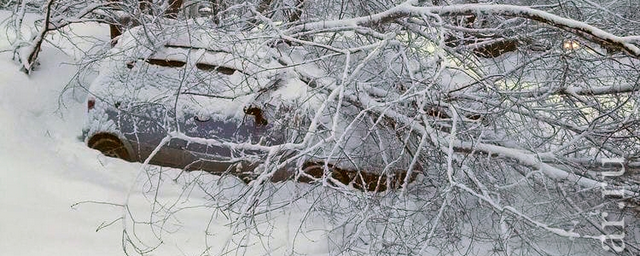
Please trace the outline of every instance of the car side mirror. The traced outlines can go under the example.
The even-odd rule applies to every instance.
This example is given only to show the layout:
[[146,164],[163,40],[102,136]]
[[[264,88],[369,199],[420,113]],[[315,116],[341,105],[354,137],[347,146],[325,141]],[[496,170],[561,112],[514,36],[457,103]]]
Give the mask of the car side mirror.
[[262,111],[262,109],[258,107],[249,105],[251,106],[249,106],[244,108],[244,112],[245,114],[254,116],[255,120],[256,126],[265,126],[269,123],[268,122],[264,117]]

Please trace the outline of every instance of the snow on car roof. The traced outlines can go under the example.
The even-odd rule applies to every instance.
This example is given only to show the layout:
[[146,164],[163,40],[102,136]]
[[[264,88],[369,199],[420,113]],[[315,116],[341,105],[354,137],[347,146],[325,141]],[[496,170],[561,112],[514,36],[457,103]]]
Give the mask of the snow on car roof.
[[[109,56],[102,64],[100,73],[91,86],[90,91],[101,99],[109,102],[144,103],[160,104],[172,108],[177,105],[183,111],[202,114],[206,113],[215,118],[244,117],[243,107],[252,104],[259,95],[262,103],[275,105],[290,104],[306,101],[308,85],[298,79],[293,69],[285,66],[277,61],[275,57],[282,54],[277,47],[272,47],[266,42],[264,31],[242,32],[221,31],[214,29],[199,29],[187,31],[184,26],[176,26],[152,36],[147,34],[153,30],[136,27],[129,30],[122,35],[118,43],[110,52]],[[176,104],[177,94],[184,94]]]

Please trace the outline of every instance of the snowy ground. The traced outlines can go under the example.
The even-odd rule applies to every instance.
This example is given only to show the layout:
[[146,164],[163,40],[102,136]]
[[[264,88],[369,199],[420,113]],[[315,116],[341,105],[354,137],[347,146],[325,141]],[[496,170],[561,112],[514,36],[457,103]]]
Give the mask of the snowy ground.
[[[123,230],[127,227],[129,237],[139,246],[157,247],[150,255],[199,255],[203,253],[220,254],[241,244],[243,249],[232,253],[256,255],[268,253],[283,254],[293,251],[310,254],[322,255],[327,253],[326,230],[331,229],[320,222],[301,227],[305,230],[304,236],[297,234],[304,211],[281,211],[265,217],[271,219],[261,230],[268,230],[271,240],[266,244],[240,232],[230,235],[239,228],[227,225],[235,215],[231,212],[214,211],[202,187],[219,192],[216,196],[231,197],[244,185],[232,178],[222,178],[197,172],[180,174],[180,170],[142,166],[138,163],[130,163],[106,157],[88,148],[78,139],[84,121],[86,92],[79,90],[63,90],[78,68],[73,65],[82,53],[61,38],[50,39],[62,50],[46,42],[40,57],[41,65],[29,76],[19,71],[8,50],[7,36],[3,34],[0,38],[0,177],[0,255],[123,255]],[[74,33],[105,39],[109,28],[88,24],[74,27]],[[284,184],[281,196],[286,197],[294,194],[301,184]],[[79,41],[76,37],[73,42],[83,50],[92,42]],[[154,221],[154,226],[143,223],[135,224],[135,235],[133,221]],[[0,12],[0,20],[4,20],[9,13]],[[167,212],[172,213],[171,217],[163,219]]]

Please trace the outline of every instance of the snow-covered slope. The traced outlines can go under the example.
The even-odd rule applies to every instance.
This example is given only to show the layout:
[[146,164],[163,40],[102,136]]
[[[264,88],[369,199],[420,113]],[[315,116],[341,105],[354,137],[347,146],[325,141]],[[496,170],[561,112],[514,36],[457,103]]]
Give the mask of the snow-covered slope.
[[[0,255],[123,255],[123,240],[131,239],[141,250],[155,248],[150,255],[199,255],[205,252],[214,255],[242,246],[237,253],[252,255],[269,253],[282,254],[293,251],[321,255],[327,254],[326,226],[321,222],[300,225],[305,210],[276,212],[272,215],[263,215],[271,221],[256,225],[262,231],[268,231],[270,238],[267,243],[238,230],[243,227],[229,225],[235,216],[233,212],[218,211],[204,191],[215,192],[217,197],[232,198],[246,185],[231,177],[223,178],[199,172],[183,173],[176,169],[151,167],[106,157],[88,148],[78,138],[84,121],[86,92],[74,84],[68,84],[78,68],[74,64],[82,51],[72,47],[70,43],[59,38],[52,39],[61,49],[46,43],[40,56],[40,65],[29,77],[21,72],[8,51],[0,52],[0,167]],[[86,49],[96,37],[105,41],[109,28],[91,23],[72,27],[78,35],[76,44]],[[288,183],[281,188],[279,194],[283,198],[295,195],[300,188],[309,185]],[[0,50],[10,48],[3,35],[0,39]],[[308,207],[301,201],[291,207]],[[136,249],[129,245],[126,249],[134,255]],[[300,228],[311,231],[299,236]],[[0,11],[0,21],[9,14]],[[91,77],[80,83],[86,85]]]
[[[18,70],[18,66],[11,61],[11,55],[7,52],[0,54],[0,119],[2,123],[0,127],[0,251],[5,255],[116,255],[122,251],[116,227],[95,233],[95,228],[103,221],[118,218],[120,210],[116,208],[99,207],[95,205],[81,205],[72,209],[73,204],[84,200],[107,201],[116,201],[124,196],[134,173],[133,167],[120,161],[108,160],[90,150],[86,150],[83,144],[75,138],[78,134],[83,117],[82,104],[72,97],[81,97],[80,92],[66,94],[59,98],[63,89],[77,68],[66,63],[73,62],[73,58],[58,50],[47,46],[42,53],[41,66],[29,77]],[[3,39],[0,44],[2,49],[8,49],[7,42]]]

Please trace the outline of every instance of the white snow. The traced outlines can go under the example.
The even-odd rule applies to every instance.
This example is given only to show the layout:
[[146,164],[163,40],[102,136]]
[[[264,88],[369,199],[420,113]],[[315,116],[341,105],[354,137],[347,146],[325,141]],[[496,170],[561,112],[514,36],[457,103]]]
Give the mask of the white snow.
[[[109,158],[89,148],[78,138],[86,118],[86,91],[75,86],[77,81],[68,84],[78,67],[73,65],[98,41],[108,46],[108,27],[91,24],[75,24],[70,27],[76,35],[71,40],[54,35],[43,44],[39,64],[29,77],[20,71],[18,63],[11,60],[7,38],[0,37],[0,151],[0,255],[125,255],[124,248],[132,255],[138,255],[127,239],[142,250],[154,249],[147,255],[326,255],[332,252],[332,245],[356,244],[357,236],[342,236],[339,230],[367,233],[367,221],[333,226],[342,216],[336,216],[333,223],[308,210],[321,200],[335,203],[336,209],[351,202],[333,196],[321,188],[310,190],[310,185],[291,182],[278,185],[269,198],[273,211],[257,215],[248,223],[233,222],[237,217],[250,212],[252,204],[223,205],[247,193],[245,184],[232,177],[221,177],[199,172],[183,173],[176,169],[156,167]],[[431,127],[424,128],[416,125],[414,129],[423,134],[422,144],[429,140],[435,144],[478,149],[484,153],[508,156],[553,178],[575,182],[587,187],[599,187],[598,181],[578,177],[540,161],[540,155],[481,143],[470,145],[451,137],[449,141],[440,141]],[[369,22],[397,13],[457,12],[474,9],[497,13],[522,13],[533,15],[538,12],[524,8],[469,5],[464,8],[414,7],[404,4],[383,13],[363,18],[344,21],[313,23],[313,27],[346,27]],[[501,206],[490,197],[478,194],[464,184],[451,182],[495,209],[507,211],[552,234],[568,237],[578,237],[578,233],[549,226],[532,218],[527,219],[515,208]],[[297,80],[278,89],[272,98],[291,102],[307,93],[308,88]],[[328,101],[312,98],[310,105],[319,106],[308,134],[315,133],[330,101],[340,100],[338,88],[326,87],[333,90]],[[544,16],[550,20],[575,28],[584,28],[598,36],[628,45],[639,38],[616,38],[580,23],[568,23],[554,16]],[[295,68],[319,85],[324,85],[325,80],[305,63]],[[224,106],[207,106],[207,113],[216,109],[237,110],[243,99]],[[374,99],[363,96],[363,104],[372,110],[383,108]],[[413,123],[390,109],[384,113],[408,125]],[[444,74],[443,82],[460,83],[459,74]],[[87,86],[96,76],[79,78],[82,86]],[[197,141],[180,132],[172,132],[170,136]],[[403,207],[423,209],[410,200],[405,200]],[[215,64],[219,59],[205,57],[200,61]],[[369,210],[353,208],[354,216]],[[206,38],[198,42],[204,47],[211,46]],[[339,132],[329,139],[340,139],[343,134]],[[4,20],[9,13],[0,12],[0,20]],[[250,144],[255,150],[266,146]],[[434,223],[439,222],[442,209]],[[298,63],[304,63],[302,59],[293,59]],[[334,123],[343,127],[351,124]],[[201,139],[204,144],[213,140]],[[233,63],[237,68],[244,63]],[[353,241],[340,241],[345,237]],[[136,93],[153,93],[131,90]]]
[[[20,72],[18,63],[11,60],[11,53],[7,51],[0,52],[0,169],[0,255],[123,255],[123,227],[137,246],[159,246],[149,255],[199,255],[205,252],[215,255],[227,252],[251,255],[301,253],[312,255],[326,255],[328,251],[328,230],[333,229],[323,221],[308,221],[301,225],[308,204],[300,201],[291,206],[299,210],[293,211],[287,206],[271,214],[256,217],[258,230],[270,234],[269,243],[262,241],[254,234],[258,231],[245,232],[243,225],[229,225],[237,215],[231,211],[216,210],[202,188],[218,193],[221,198],[233,199],[246,185],[231,177],[222,178],[200,172],[182,173],[177,169],[150,167],[106,157],[94,150],[87,148],[79,138],[86,113],[86,92],[79,88],[64,90],[77,68],[73,64],[91,44],[86,41],[72,42],[85,48],[77,49],[68,41],[53,36],[51,41],[62,44],[60,49],[46,42],[40,56],[40,64],[30,76]],[[108,42],[108,27],[91,24],[76,24],[71,26],[79,39]],[[285,201],[311,186],[289,182],[279,189],[279,201]],[[135,222],[155,221],[171,212],[173,216],[152,226],[142,223],[135,224],[135,237],[132,228]],[[0,49],[10,49],[6,37],[1,37]],[[0,21],[8,16],[8,12],[0,12]],[[85,87],[93,77],[82,80]],[[127,250],[137,256],[132,247],[128,245]],[[165,209],[152,216],[150,212]],[[154,204],[154,191],[159,188]]]

